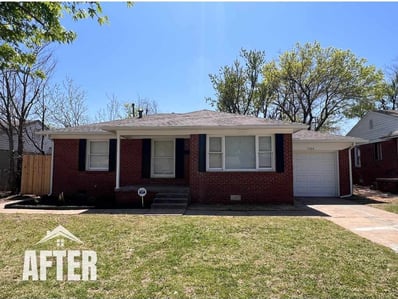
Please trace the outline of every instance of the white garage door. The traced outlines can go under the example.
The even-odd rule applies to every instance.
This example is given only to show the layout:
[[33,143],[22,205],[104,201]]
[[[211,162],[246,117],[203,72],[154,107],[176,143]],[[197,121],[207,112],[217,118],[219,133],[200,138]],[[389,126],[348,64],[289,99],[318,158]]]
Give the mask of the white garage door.
[[320,153],[313,152],[309,153],[293,153],[293,166],[294,188],[294,196],[304,197],[305,196],[323,196],[330,197],[337,196],[338,187],[337,186],[338,179],[337,178],[337,156],[336,152],[326,152]]

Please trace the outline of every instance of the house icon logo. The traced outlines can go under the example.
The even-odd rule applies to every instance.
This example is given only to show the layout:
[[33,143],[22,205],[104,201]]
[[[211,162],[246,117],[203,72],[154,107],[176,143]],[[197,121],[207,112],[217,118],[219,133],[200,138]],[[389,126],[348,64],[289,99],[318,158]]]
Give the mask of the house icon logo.
[[[47,275],[48,269],[55,267],[56,280],[61,281],[65,280],[72,281],[80,281],[97,280],[97,254],[94,250],[78,249],[72,249],[66,250],[62,248],[55,250],[25,250],[22,280],[30,280],[35,281],[39,280],[43,281],[47,280]],[[73,234],[61,225],[59,225],[51,231],[47,231],[47,235],[34,245],[45,243],[54,239],[56,240],[56,247],[64,247],[65,239],[79,244],[83,244],[83,242]],[[50,271],[51,275],[54,272]]]
[[56,241],[57,247],[64,247],[64,239],[68,239],[75,242],[82,244],[83,242],[78,238],[61,225],[60,225],[55,228],[55,229],[51,231],[47,231],[47,235],[38,242],[35,244],[41,244],[56,238],[57,239]]

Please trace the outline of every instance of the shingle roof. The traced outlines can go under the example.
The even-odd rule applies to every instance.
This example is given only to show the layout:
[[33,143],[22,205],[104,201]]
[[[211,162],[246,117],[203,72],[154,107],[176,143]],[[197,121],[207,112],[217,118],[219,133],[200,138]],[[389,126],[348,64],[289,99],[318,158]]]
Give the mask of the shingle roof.
[[314,141],[341,142],[351,142],[362,143],[366,142],[366,140],[359,138],[354,137],[337,135],[329,133],[307,130],[301,130],[293,134],[293,140],[296,141]]
[[398,117],[398,111],[396,110],[378,110],[374,111],[376,112],[392,116]]
[[120,128],[127,127],[161,127],[217,127],[254,126],[291,126],[293,125],[300,126],[300,124],[294,124],[290,122],[260,118],[252,116],[234,114],[232,113],[219,112],[207,110],[202,110],[188,113],[179,113],[161,114],[149,115],[142,118],[131,118],[113,122],[112,126]]
[[119,130],[169,128],[169,129],[188,128],[226,128],[249,127],[287,127],[295,129],[302,129],[304,126],[300,124],[276,120],[265,119],[252,116],[241,115],[207,110],[202,110],[188,113],[166,113],[143,116],[142,118],[129,118],[121,120],[92,124],[75,127],[52,130],[42,133],[55,134],[101,133],[106,133],[106,131],[112,131]]

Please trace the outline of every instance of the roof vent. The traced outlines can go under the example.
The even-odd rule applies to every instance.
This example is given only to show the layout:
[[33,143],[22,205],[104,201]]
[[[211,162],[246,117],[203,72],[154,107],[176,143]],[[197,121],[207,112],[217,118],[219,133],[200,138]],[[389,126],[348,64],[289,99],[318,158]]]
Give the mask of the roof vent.
[[143,115],[143,109],[140,108],[138,111],[138,115],[139,113],[138,118],[141,119]]

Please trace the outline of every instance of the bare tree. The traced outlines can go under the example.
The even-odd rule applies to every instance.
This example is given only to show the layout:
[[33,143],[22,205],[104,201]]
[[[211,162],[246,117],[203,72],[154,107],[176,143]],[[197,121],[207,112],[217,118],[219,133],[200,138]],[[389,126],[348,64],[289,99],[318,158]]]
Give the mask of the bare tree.
[[[48,90],[48,83],[44,84],[37,101],[33,108],[32,114],[34,118],[40,120],[40,130],[43,131],[48,129],[47,122],[48,113],[47,102],[48,95],[49,91]],[[26,127],[25,130],[26,137],[30,142],[36,149],[36,150],[42,154],[46,154],[45,149],[45,135],[36,135],[36,129],[32,129],[31,127]]]
[[36,58],[34,64],[22,63],[11,68],[4,68],[0,70],[0,127],[6,134],[8,138],[9,148],[9,187],[16,191],[18,190],[20,184],[22,165],[22,155],[24,151],[24,134],[27,121],[31,113],[32,108],[38,100],[40,92],[47,81],[55,66],[52,56],[52,52],[46,46],[42,47],[38,47],[30,54]]
[[51,91],[48,95],[47,110],[48,108],[48,121],[51,127],[72,127],[82,125],[88,123],[88,109],[86,103],[86,92],[79,86],[75,85],[72,79],[67,77],[61,84],[55,84],[51,89]]
[[108,102],[106,106],[106,108],[102,108],[98,110],[95,116],[95,121],[98,122],[110,121],[120,119],[122,119],[124,115],[122,110],[123,106],[117,98],[118,97],[114,94],[110,95],[106,94],[107,99],[108,97]]
[[136,103],[126,103],[124,104],[125,112],[125,116],[128,117],[136,117],[138,114],[138,110],[142,109],[144,115],[158,114],[158,103],[154,100],[147,98],[141,98],[139,95]]

